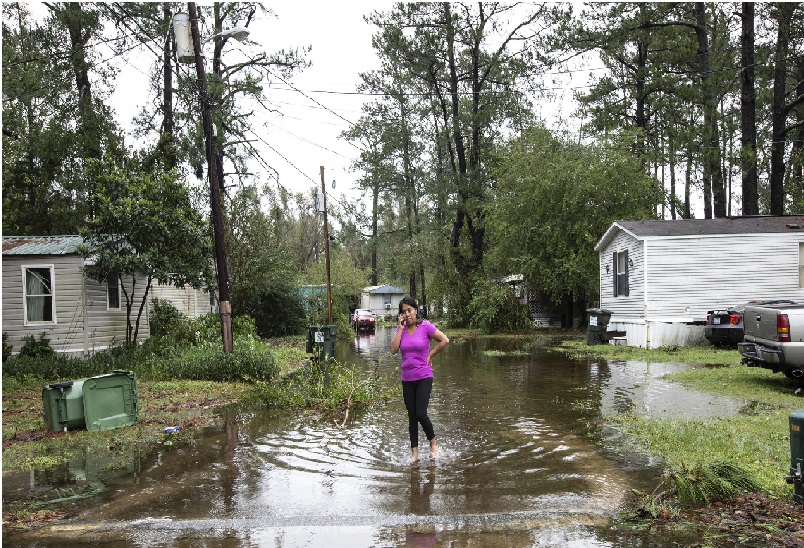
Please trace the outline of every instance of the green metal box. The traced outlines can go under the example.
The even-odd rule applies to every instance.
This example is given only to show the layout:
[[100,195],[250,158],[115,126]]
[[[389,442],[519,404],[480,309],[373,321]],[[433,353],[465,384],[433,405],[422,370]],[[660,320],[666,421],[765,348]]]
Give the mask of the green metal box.
[[802,473],[804,470],[804,411],[796,411],[789,415],[791,457],[790,476],[787,481],[794,484],[794,501],[804,503],[804,484],[802,481]]
[[50,384],[43,389],[42,396],[45,414],[45,422],[48,429],[55,432],[84,428],[85,420],[82,390],[85,379]]
[[87,430],[105,430],[138,423],[138,408],[136,380],[132,371],[116,371],[109,374],[92,377],[83,382],[83,398],[84,412]]

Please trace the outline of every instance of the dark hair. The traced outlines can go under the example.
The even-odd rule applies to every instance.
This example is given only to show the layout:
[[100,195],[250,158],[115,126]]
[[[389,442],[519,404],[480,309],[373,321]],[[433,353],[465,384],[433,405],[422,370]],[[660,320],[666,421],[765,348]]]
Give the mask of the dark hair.
[[417,301],[412,297],[406,294],[401,300],[399,304],[399,312],[401,315],[403,305],[409,305],[417,311],[417,320],[416,318],[417,325],[421,324],[423,319],[419,311],[419,307]]

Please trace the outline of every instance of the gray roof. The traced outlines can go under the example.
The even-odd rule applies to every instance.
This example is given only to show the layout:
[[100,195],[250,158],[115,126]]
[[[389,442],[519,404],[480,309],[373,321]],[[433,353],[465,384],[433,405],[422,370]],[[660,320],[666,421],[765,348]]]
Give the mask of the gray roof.
[[791,215],[787,216],[762,216],[730,217],[710,219],[654,220],[640,221],[615,221],[603,236],[594,249],[600,250],[612,239],[618,230],[624,231],[639,240],[650,238],[739,234],[753,234],[786,233],[797,231],[804,231],[804,215]]
[[386,284],[386,285],[375,286],[371,286],[364,288],[364,292],[371,294],[405,294],[406,290],[390,285]]
[[84,243],[83,237],[75,235],[65,235],[61,236],[3,236],[2,245],[2,255],[61,255],[76,254],[80,245]]

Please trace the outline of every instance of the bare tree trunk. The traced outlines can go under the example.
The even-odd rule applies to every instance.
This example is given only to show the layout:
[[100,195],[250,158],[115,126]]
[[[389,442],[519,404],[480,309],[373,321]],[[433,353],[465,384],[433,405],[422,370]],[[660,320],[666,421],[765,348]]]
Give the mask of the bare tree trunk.
[[706,19],[706,3],[695,3],[696,21],[696,34],[698,39],[701,85],[704,104],[703,151],[702,155],[705,203],[705,218],[712,218],[712,207],[710,203],[710,191],[714,209],[714,217],[722,217],[726,216],[725,197],[725,190],[720,169],[720,147],[716,100],[711,81],[712,70]]
[[787,63],[787,57],[789,53],[789,45],[790,23],[794,12],[796,8],[795,4],[779,3],[775,6],[778,11],[778,32],[774,63],[774,76],[772,114],[771,169],[770,176],[770,215],[782,215],[784,211],[784,173],[785,169],[784,156],[787,139],[786,119],[788,110],[785,103]]
[[755,215],[759,214],[758,203],[756,137],[756,101],[754,71],[755,48],[754,44],[755,26],[754,16],[755,12],[753,2],[742,2],[741,68],[741,147],[740,156],[741,162],[742,184],[743,215]]

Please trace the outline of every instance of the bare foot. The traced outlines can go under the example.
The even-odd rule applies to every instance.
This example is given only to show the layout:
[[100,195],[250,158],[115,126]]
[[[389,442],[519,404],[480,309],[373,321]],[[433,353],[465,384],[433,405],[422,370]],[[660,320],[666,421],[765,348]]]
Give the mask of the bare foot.
[[419,448],[415,447],[411,449],[411,455],[408,460],[408,464],[410,464],[414,463],[419,460],[418,459],[419,457],[418,453],[418,449]]
[[430,441],[430,458],[432,459],[437,457],[440,451],[440,447],[438,443],[434,439]]

